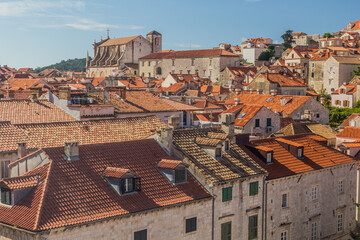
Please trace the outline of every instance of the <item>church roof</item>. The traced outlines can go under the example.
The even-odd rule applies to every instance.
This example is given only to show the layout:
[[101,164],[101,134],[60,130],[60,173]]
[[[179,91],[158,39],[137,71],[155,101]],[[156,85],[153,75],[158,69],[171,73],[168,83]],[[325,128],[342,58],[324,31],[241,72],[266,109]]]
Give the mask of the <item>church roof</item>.
[[125,37],[119,38],[109,39],[100,45],[101,47],[106,46],[121,45],[126,44],[131,41],[135,39],[140,36],[142,35],[137,35],[135,36]]

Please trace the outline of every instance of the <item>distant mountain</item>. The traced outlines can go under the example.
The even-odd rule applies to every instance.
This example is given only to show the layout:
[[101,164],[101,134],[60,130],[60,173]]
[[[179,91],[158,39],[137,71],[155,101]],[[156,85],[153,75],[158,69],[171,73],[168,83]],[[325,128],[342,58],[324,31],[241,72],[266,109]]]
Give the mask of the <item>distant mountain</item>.
[[39,67],[35,69],[35,72],[38,73],[46,69],[51,69],[55,68],[62,71],[85,71],[86,62],[86,58],[82,58],[80,59],[77,58],[73,59],[63,60],[59,63],[43,67]]

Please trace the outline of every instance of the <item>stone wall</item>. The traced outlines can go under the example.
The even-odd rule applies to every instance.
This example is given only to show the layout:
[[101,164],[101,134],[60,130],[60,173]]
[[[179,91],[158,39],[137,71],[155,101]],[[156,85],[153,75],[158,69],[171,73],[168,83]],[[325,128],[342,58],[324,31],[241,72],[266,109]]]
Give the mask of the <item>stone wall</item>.
[[[325,60],[310,60],[309,63],[309,76],[308,74],[309,83],[310,87],[311,87],[318,93],[320,93],[321,89],[323,89],[324,71],[323,67],[324,65]],[[313,78],[312,76],[313,73]]]

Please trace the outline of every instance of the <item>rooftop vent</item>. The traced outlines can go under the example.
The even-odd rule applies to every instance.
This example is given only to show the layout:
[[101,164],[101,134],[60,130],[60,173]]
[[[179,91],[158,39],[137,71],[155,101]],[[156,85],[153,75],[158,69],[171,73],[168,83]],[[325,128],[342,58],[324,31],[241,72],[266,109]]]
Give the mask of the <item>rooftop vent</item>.
[[66,160],[71,161],[75,160],[79,160],[79,149],[78,142],[74,141],[68,141],[70,142],[65,142],[65,146],[64,153]]

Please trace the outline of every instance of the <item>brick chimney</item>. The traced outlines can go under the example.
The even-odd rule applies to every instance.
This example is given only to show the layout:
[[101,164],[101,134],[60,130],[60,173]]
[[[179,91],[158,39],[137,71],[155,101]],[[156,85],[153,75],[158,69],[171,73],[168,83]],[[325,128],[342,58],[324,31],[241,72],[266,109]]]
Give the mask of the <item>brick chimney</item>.
[[71,161],[75,160],[79,160],[79,149],[78,142],[74,141],[67,141],[69,142],[65,142],[64,153],[66,160]]
[[238,95],[240,94],[241,90],[237,88],[236,90],[235,88],[235,94]]
[[174,130],[180,127],[180,118],[176,116],[173,115],[168,118],[168,125],[156,134],[158,134],[157,137],[157,138],[161,144],[167,151],[169,154],[173,154],[173,134]]
[[118,90],[119,88],[118,92],[119,90],[118,94],[122,99],[126,99],[126,91],[127,91],[125,86],[123,87],[119,87]]
[[17,150],[18,154],[18,158],[21,158],[25,156],[26,154],[26,143],[24,142],[19,142],[17,143],[18,145],[18,150],[17,148],[18,152]]
[[180,118],[177,116],[173,115],[169,117],[168,120],[168,127],[169,127],[173,129],[178,129],[180,126]]
[[71,99],[71,91],[69,86],[60,86],[59,89],[59,99],[70,101]]
[[269,92],[271,92],[271,96],[276,96],[277,94],[277,90],[273,89]]

